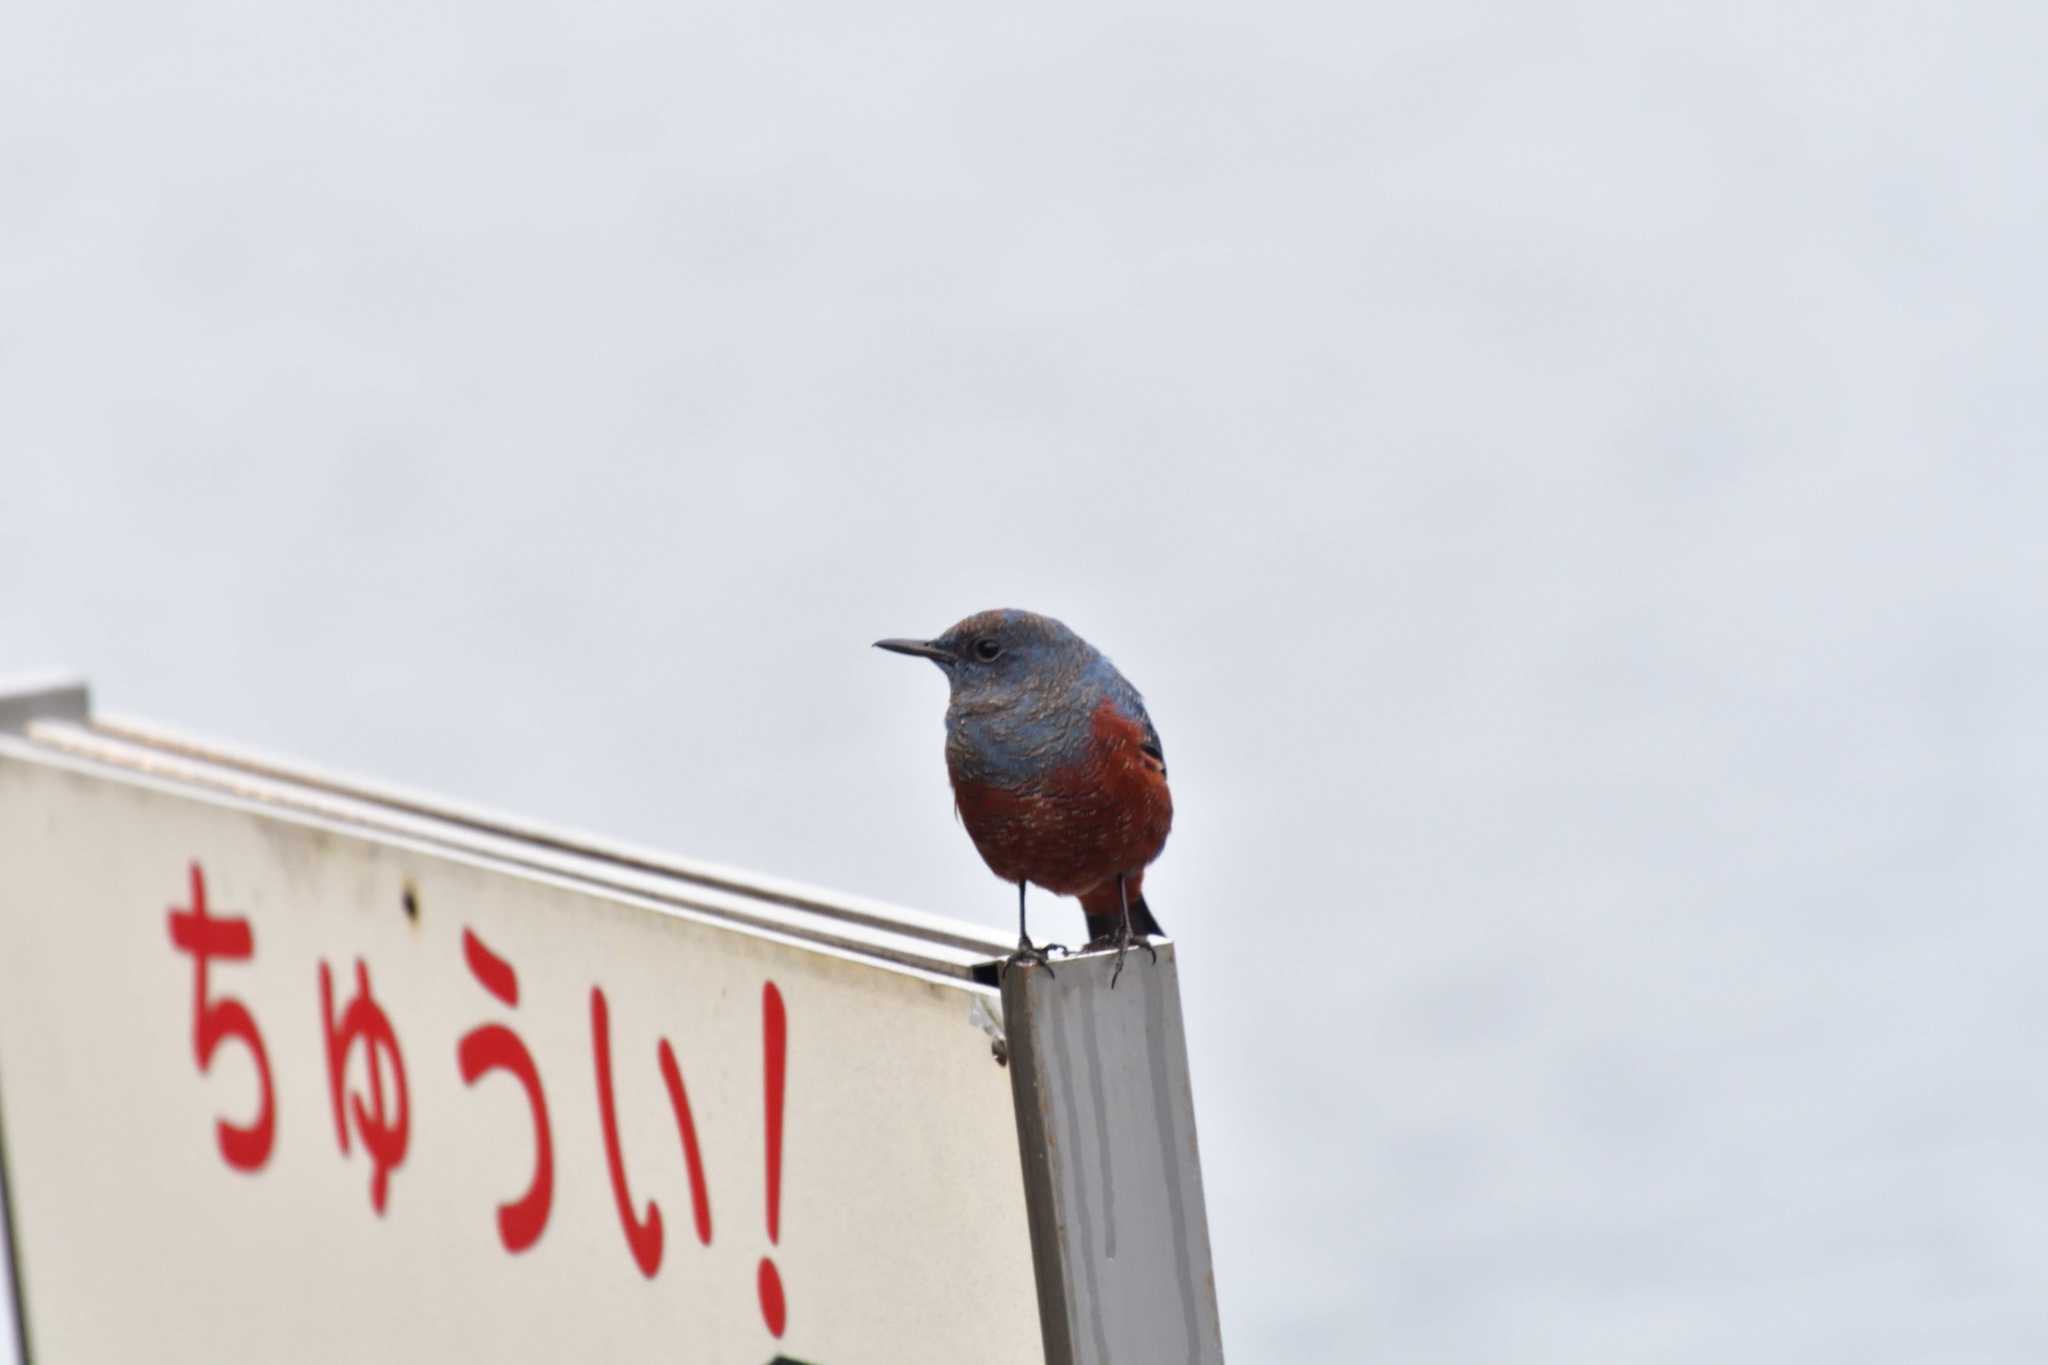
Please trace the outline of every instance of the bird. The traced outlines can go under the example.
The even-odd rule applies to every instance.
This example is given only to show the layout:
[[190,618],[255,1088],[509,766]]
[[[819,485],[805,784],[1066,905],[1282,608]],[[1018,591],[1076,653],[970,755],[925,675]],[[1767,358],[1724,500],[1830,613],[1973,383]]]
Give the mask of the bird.
[[1144,874],[1165,845],[1173,815],[1163,746],[1137,689],[1093,646],[1057,619],[1016,608],[972,614],[932,639],[893,638],[876,641],[874,648],[931,660],[949,681],[945,754],[957,815],[985,863],[997,877],[1018,886],[1019,944],[1008,962],[1033,961],[1050,968],[1047,952],[1063,945],[1034,946],[1026,928],[1026,885],[1079,899],[1090,933],[1089,948],[1118,947],[1113,988],[1128,950],[1142,936],[1165,936],[1142,893]]

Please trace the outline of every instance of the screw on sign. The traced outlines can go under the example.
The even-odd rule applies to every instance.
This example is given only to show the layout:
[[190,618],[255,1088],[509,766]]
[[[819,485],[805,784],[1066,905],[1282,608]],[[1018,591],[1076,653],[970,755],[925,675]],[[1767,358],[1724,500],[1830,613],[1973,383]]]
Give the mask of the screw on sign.
[[246,918],[220,918],[209,916],[203,870],[196,860],[189,865],[191,907],[171,907],[168,919],[171,942],[178,951],[190,953],[194,961],[194,1052],[200,1074],[209,1072],[213,1056],[222,1041],[232,1038],[244,1043],[253,1058],[259,1080],[261,1100],[255,1119],[244,1126],[217,1119],[217,1141],[224,1160],[234,1169],[252,1172],[262,1169],[271,1154],[275,1135],[275,1102],[269,1059],[260,1031],[245,1004],[233,998],[210,999],[208,987],[209,960],[248,961],[254,956],[254,937]]
[[[458,1045],[458,1063],[464,1084],[473,1087],[482,1076],[497,1069],[510,1072],[522,1085],[533,1114],[535,1133],[535,1172],[524,1196],[498,1207],[500,1240],[508,1252],[519,1253],[535,1244],[548,1222],[553,1190],[553,1164],[551,1134],[545,1097],[532,1055],[519,1035],[503,1024],[485,1024],[466,1033]],[[518,1007],[518,978],[511,964],[488,948],[470,929],[464,928],[464,952],[472,973],[488,992],[509,1008]]]
[[[338,1139],[344,1155],[350,1152],[348,1117],[352,1114],[372,1164],[371,1203],[380,1217],[385,1211],[390,1171],[403,1163],[409,1135],[409,1103],[401,1050],[387,1014],[374,999],[366,965],[359,957],[356,964],[357,992],[336,1024],[331,973],[326,961],[320,963],[319,974],[331,1097]],[[366,1108],[361,1093],[346,1090],[349,1058],[358,1040],[365,1044],[369,1102]],[[379,1065],[380,1054],[388,1058],[395,1096],[395,1108],[387,1113],[384,1068]]]

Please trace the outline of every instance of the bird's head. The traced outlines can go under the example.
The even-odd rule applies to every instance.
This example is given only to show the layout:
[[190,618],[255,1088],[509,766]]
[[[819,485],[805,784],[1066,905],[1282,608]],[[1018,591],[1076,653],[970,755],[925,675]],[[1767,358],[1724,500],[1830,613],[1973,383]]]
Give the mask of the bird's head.
[[1078,674],[1087,665],[1092,649],[1062,623],[1049,617],[1017,609],[996,609],[969,616],[931,640],[887,639],[874,642],[877,648],[931,660],[946,673],[955,702],[1002,704],[1007,698]]

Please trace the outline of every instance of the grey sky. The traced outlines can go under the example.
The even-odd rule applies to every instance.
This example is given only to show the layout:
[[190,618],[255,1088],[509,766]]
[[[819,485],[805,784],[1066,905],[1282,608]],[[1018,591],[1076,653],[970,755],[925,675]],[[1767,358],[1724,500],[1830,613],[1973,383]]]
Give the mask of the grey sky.
[[[1239,1362],[2039,1360],[2048,1350],[2043,992],[2044,346],[2048,10],[2026,5],[1333,5],[855,9],[829,4],[254,5],[13,5],[0,24],[0,668],[59,663],[90,673],[101,706],[641,841],[1001,925],[1012,907],[952,819],[940,758],[941,679],[866,646],[999,604],[1050,611],[1092,638],[1143,689],[1172,761],[1179,823],[1146,891],[1182,954],[1225,1338]],[[1079,913],[1041,898],[1036,923],[1072,936]]]

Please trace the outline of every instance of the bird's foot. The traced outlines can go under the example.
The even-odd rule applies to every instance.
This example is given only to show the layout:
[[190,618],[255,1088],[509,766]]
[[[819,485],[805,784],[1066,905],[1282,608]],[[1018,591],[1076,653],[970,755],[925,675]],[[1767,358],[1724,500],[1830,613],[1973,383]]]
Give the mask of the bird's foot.
[[1114,989],[1120,976],[1129,947],[1134,944],[1144,948],[1152,962],[1156,964],[1157,954],[1148,939],[1135,935],[1127,923],[1115,940],[1117,951],[1116,963],[1112,973],[1111,987]]
[[1041,947],[1033,944],[1028,937],[1021,937],[1016,950],[1004,960],[1004,968],[1028,962],[1045,967],[1049,975],[1054,975],[1050,963],[1050,956],[1054,951],[1066,956],[1070,950],[1061,944],[1049,943]]

